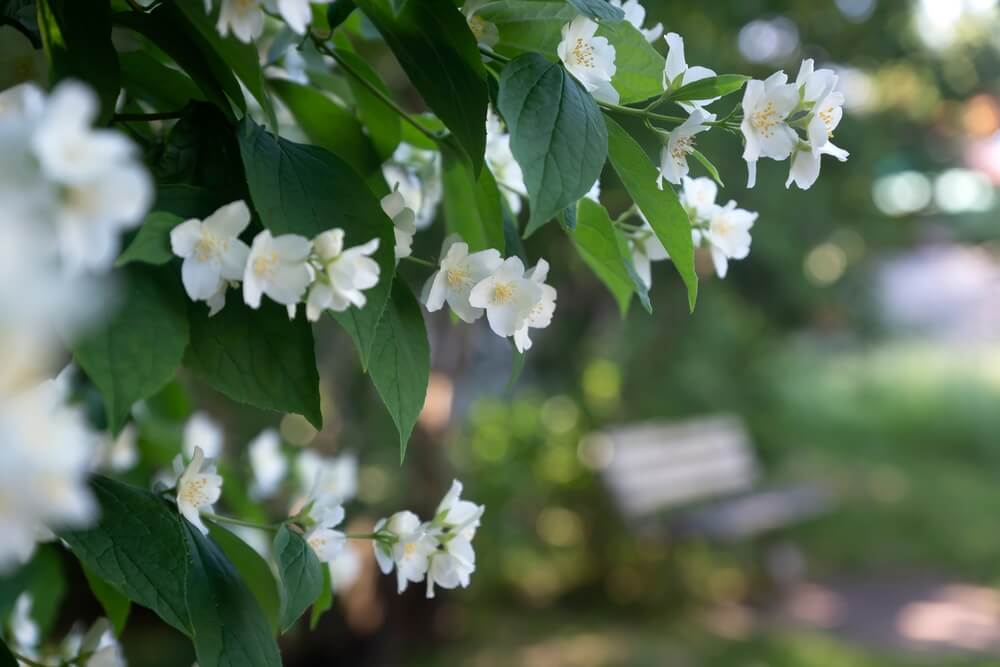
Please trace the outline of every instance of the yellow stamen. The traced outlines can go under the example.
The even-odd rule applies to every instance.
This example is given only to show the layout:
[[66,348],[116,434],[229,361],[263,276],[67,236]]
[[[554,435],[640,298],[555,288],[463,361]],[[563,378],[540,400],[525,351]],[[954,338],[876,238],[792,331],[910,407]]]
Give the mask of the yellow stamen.
[[592,46],[582,38],[577,38],[575,45],[571,52],[577,65],[583,66],[589,68],[595,68],[594,50]]

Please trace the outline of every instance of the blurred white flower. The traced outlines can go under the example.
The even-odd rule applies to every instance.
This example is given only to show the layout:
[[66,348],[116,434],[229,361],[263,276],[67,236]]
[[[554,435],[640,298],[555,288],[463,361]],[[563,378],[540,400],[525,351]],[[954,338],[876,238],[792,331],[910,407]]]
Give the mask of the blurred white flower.
[[514,339],[517,350],[523,353],[532,347],[532,342],[529,336],[529,328],[545,328],[550,325],[556,306],[557,292],[555,288],[545,283],[549,269],[548,261],[540,258],[535,267],[525,273],[526,278],[540,285],[541,291],[541,296],[531,309],[522,327],[514,333]]
[[127,423],[117,437],[112,437],[110,433],[103,436],[102,457],[104,465],[113,472],[123,472],[129,470],[135,466],[139,459],[139,453],[137,445],[138,434],[134,423]]
[[659,39],[663,32],[663,27],[660,22],[648,29],[643,28],[646,17],[646,9],[636,0],[609,0],[609,3],[613,6],[623,10],[625,19],[642,33],[647,41],[651,43]]
[[443,196],[442,169],[441,155],[438,151],[419,149],[403,141],[395,150],[390,161],[384,164],[382,170],[389,187],[403,195],[407,207],[416,212],[416,229],[423,229],[433,221]]
[[475,569],[475,554],[471,543],[486,507],[461,499],[463,487],[459,480],[454,480],[448,492],[438,507],[434,519],[427,529],[440,542],[440,548],[431,555],[427,579],[427,597],[434,598],[434,586],[438,585],[449,589],[469,586],[470,578]]
[[616,51],[606,38],[596,36],[598,24],[583,16],[579,16],[562,28],[562,39],[557,48],[557,54],[568,70],[597,101],[617,104],[621,98],[611,82],[616,72]]
[[469,304],[474,308],[485,309],[488,321],[492,330],[501,337],[509,337],[515,334],[525,323],[533,308],[542,299],[542,289],[540,285],[525,276],[525,268],[519,257],[512,257],[507,259],[491,274],[474,285],[469,294]]
[[102,618],[97,621],[83,637],[73,657],[84,655],[90,656],[84,662],[78,663],[86,667],[126,667],[126,662],[121,647],[113,633],[111,625],[107,619]]
[[[264,15],[261,5],[263,0],[221,0],[220,9],[217,24],[217,30],[224,37],[231,33],[239,40],[246,43],[250,43],[262,34],[264,25]],[[211,0],[206,0],[206,5],[211,5]]]
[[343,454],[337,457],[325,458],[310,450],[306,450],[296,459],[295,468],[300,486],[314,498],[323,499],[328,503],[342,504],[356,497],[358,486],[358,460],[353,454]]
[[170,238],[173,253],[184,260],[182,264],[182,279],[185,289],[192,300],[213,301],[221,292],[223,301],[228,282],[243,279],[250,248],[238,238],[250,223],[250,212],[245,202],[239,200],[223,206],[203,221],[196,219],[187,220],[171,230]]
[[32,553],[41,529],[66,527],[83,528],[97,518],[97,506],[85,482],[98,456],[98,437],[89,428],[81,410],[66,403],[68,389],[64,379],[56,379],[28,388],[5,393],[0,399],[0,535],[0,572],[25,561]]
[[438,541],[429,533],[416,514],[404,510],[393,515],[388,519],[381,519],[375,526],[375,533],[383,532],[389,536],[388,540],[377,539],[373,543],[376,560],[383,573],[388,575],[395,567],[398,593],[403,593],[410,582],[419,582],[424,579],[430,564],[429,557],[438,547]]
[[300,35],[305,34],[312,19],[312,12],[311,3],[324,4],[331,2],[331,0],[267,0],[268,9],[279,14],[293,31]]
[[380,206],[393,223],[395,242],[394,253],[397,260],[408,257],[412,254],[412,245],[413,237],[417,230],[415,222],[415,212],[406,205],[406,200],[397,188],[390,194],[382,198]]
[[469,27],[476,39],[478,44],[488,47],[494,47],[500,38],[498,29],[496,25],[484,19],[475,13],[481,8],[489,2],[489,0],[466,0],[461,10],[467,21]]
[[731,201],[724,206],[717,207],[710,219],[708,227],[702,235],[709,245],[714,266],[719,277],[724,279],[728,270],[728,260],[733,259],[739,260],[747,257],[750,251],[751,239],[750,231],[759,214],[737,208],[736,202]]
[[317,321],[325,309],[341,312],[352,306],[362,308],[367,303],[363,291],[376,286],[380,275],[380,267],[371,256],[378,249],[379,239],[375,238],[362,245],[344,250],[344,232],[340,229],[334,229],[323,233],[314,240],[315,252],[322,266],[309,290],[307,305],[307,318],[312,321]]
[[13,644],[20,652],[33,653],[42,638],[39,627],[32,617],[33,597],[31,593],[23,592],[16,598],[9,622],[10,633]]
[[643,227],[636,232],[630,239],[630,244],[632,252],[632,260],[634,268],[648,290],[652,286],[651,262],[669,259],[669,255],[647,220],[643,219]]
[[355,582],[361,574],[363,563],[358,551],[348,544],[328,561],[332,590],[336,593],[342,593],[352,587]]
[[688,212],[691,217],[700,220],[704,220],[710,217],[716,206],[716,200],[718,193],[718,185],[711,178],[703,177],[693,178],[683,177],[680,199],[682,205]]
[[487,113],[487,138],[485,158],[487,164],[496,181],[501,193],[505,198],[511,211],[515,215],[519,214],[523,205],[523,198],[528,196],[523,178],[523,173],[512,153],[510,146],[510,135],[503,128],[499,117],[490,106]]
[[345,549],[347,539],[344,533],[333,529],[343,521],[345,514],[343,507],[339,505],[324,504],[321,500],[317,500],[310,512],[310,518],[315,522],[305,533],[304,538],[314,552],[321,563],[326,563],[332,560]]
[[[682,37],[676,33],[668,33],[664,38],[668,45],[667,55],[663,75],[663,86],[665,91],[675,91],[687,84],[697,81],[716,76],[715,72],[708,68],[700,66],[689,67],[686,62],[684,42]],[[702,100],[690,100],[679,104],[689,112],[696,108],[706,106],[720,98],[716,97]]]
[[[195,447],[193,457],[178,479],[176,497],[180,513],[204,534],[208,535],[208,530],[201,519],[201,512],[213,512],[213,505],[220,498],[223,478],[217,474],[213,464],[206,465],[204,453],[200,447]],[[175,462],[175,468],[182,464],[179,454]]]
[[786,122],[789,116],[799,103],[799,95],[797,87],[787,83],[787,75],[779,71],[765,81],[753,80],[747,83],[742,105],[744,116],[741,129],[746,142],[743,157],[748,166],[748,188],[753,188],[756,181],[757,161],[762,157],[781,161],[789,157],[798,140],[796,133]]
[[439,269],[429,277],[423,288],[421,299],[430,313],[440,310],[446,302],[458,317],[468,323],[475,322],[483,313],[483,309],[470,305],[470,295],[473,287],[497,270],[503,261],[498,250],[491,249],[469,254],[468,244],[460,240],[459,235],[451,235],[443,242]]
[[658,187],[662,190],[664,179],[673,184],[680,185],[684,177],[689,173],[688,156],[694,152],[695,148],[694,136],[711,128],[707,123],[714,121],[717,116],[705,112],[701,109],[695,109],[686,121],[671,131],[666,143],[661,150],[661,160],[657,182]]
[[601,188],[601,183],[599,177],[584,197],[596,203],[600,204]]
[[288,234],[273,237],[269,230],[264,230],[254,238],[247,261],[243,279],[243,294],[246,304],[255,309],[260,307],[261,296],[265,294],[278,303],[288,306],[297,305],[312,280],[312,272],[307,261],[313,248],[311,242],[303,236]]
[[206,413],[199,411],[191,415],[184,426],[182,440],[182,451],[186,459],[192,459],[196,448],[201,448],[205,456],[211,460],[222,456],[224,444],[224,431],[220,424]]
[[256,499],[265,499],[274,495],[278,490],[288,471],[288,462],[281,449],[281,440],[279,435],[274,429],[267,429],[259,434],[248,446],[248,453],[253,475],[253,481],[250,491],[251,496]]

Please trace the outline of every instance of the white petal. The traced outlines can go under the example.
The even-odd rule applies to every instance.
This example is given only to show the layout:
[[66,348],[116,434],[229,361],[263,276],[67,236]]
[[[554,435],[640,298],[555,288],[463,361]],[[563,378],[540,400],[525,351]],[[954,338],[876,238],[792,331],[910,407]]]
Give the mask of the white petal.
[[221,280],[219,263],[215,261],[200,261],[193,257],[189,257],[182,263],[182,281],[186,291],[192,300],[206,300],[213,296],[219,289]]

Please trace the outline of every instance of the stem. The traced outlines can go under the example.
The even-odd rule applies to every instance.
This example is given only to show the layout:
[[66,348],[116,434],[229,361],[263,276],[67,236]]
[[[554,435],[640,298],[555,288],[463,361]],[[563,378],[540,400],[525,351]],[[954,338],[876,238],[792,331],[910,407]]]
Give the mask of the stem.
[[511,63],[511,59],[501,55],[492,50],[487,47],[480,45],[478,50],[484,55],[503,64]]
[[420,124],[384,92],[358,72],[333,50],[329,48],[319,36],[314,33],[310,32],[310,36],[317,49],[329,56],[346,72],[377,97],[404,120],[432,141],[437,142],[441,140],[441,136],[429,130]]
[[641,226],[628,224],[626,220],[635,215],[638,211],[638,207],[634,204],[627,209],[613,221],[614,225],[629,229],[636,228],[641,228]]
[[349,533],[345,534],[346,539],[363,540],[374,540],[378,537],[376,533],[366,533],[362,534]]
[[208,519],[216,522],[225,523],[272,532],[277,532],[278,526],[274,525],[257,523],[205,512],[201,515]]
[[438,264],[424,259],[412,256],[409,256],[402,259],[424,266],[436,269],[438,268]]
[[127,113],[115,114],[112,119],[113,122],[127,122],[136,121],[140,122],[149,121],[175,119],[180,118],[183,113],[182,109],[181,110],[170,111],[146,113]]
[[19,654],[11,652],[15,659],[21,663],[23,663],[29,667],[48,667],[42,663],[37,662]]

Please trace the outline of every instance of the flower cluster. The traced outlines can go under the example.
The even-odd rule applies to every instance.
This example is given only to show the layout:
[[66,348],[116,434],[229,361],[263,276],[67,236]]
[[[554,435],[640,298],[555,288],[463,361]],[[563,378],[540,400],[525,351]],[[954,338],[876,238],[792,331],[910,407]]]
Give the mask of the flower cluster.
[[533,269],[527,270],[519,257],[503,259],[497,250],[491,249],[470,253],[468,245],[453,234],[443,244],[438,270],[427,279],[420,298],[429,312],[437,312],[447,303],[458,317],[468,323],[473,323],[485,314],[492,330],[501,337],[513,337],[518,350],[522,352],[531,347],[529,329],[549,327],[554,312],[557,295],[556,290],[545,283],[550,265],[541,258]]
[[376,560],[383,573],[388,574],[396,569],[398,593],[404,592],[410,582],[418,583],[426,578],[426,596],[433,598],[435,585],[449,589],[468,586],[475,567],[475,554],[471,543],[486,507],[461,499],[462,485],[456,479],[438,507],[433,519],[423,523],[414,512],[402,511],[376,523],[374,548]]
[[[692,239],[695,246],[709,250],[717,276],[722,279],[727,275],[729,260],[742,260],[749,255],[751,241],[750,231],[759,214],[738,208],[736,202],[730,201],[724,205],[717,204],[718,188],[715,182],[708,178],[691,179],[685,176],[680,198],[692,225]],[[648,289],[652,286],[651,262],[669,259],[669,255],[645,219],[640,228],[630,233],[629,240],[634,267]]]
[[297,306],[305,297],[307,318],[316,322],[326,309],[341,312],[352,306],[360,308],[367,302],[363,292],[377,284],[381,270],[371,256],[378,248],[378,238],[359,246],[344,249],[344,232],[340,229],[327,230],[312,240],[296,234],[273,236],[267,229],[258,233],[249,247],[238,237],[250,224],[250,212],[244,201],[236,201],[222,207],[204,220],[193,219],[183,222],[170,232],[173,253],[182,259],[182,280],[187,293],[193,301],[206,301],[213,316],[224,307],[228,289],[242,283],[243,300],[252,308],[259,308],[264,295],[288,308],[293,317]]
[[[264,26],[265,12],[280,15],[286,24],[297,34],[304,36],[312,19],[312,4],[327,4],[332,0],[220,0],[217,30],[223,37],[231,33],[239,40],[247,43],[251,42],[262,34]],[[205,8],[207,13],[212,11],[213,0],[205,0]]]
[[31,660],[33,664],[51,665],[55,667],[70,664],[82,667],[125,667],[126,663],[122,650],[107,619],[99,618],[85,634],[75,626],[61,643],[57,650],[44,653],[40,647],[41,631],[31,614],[34,603],[32,594],[26,592],[18,595],[9,621],[11,645],[18,655]]

